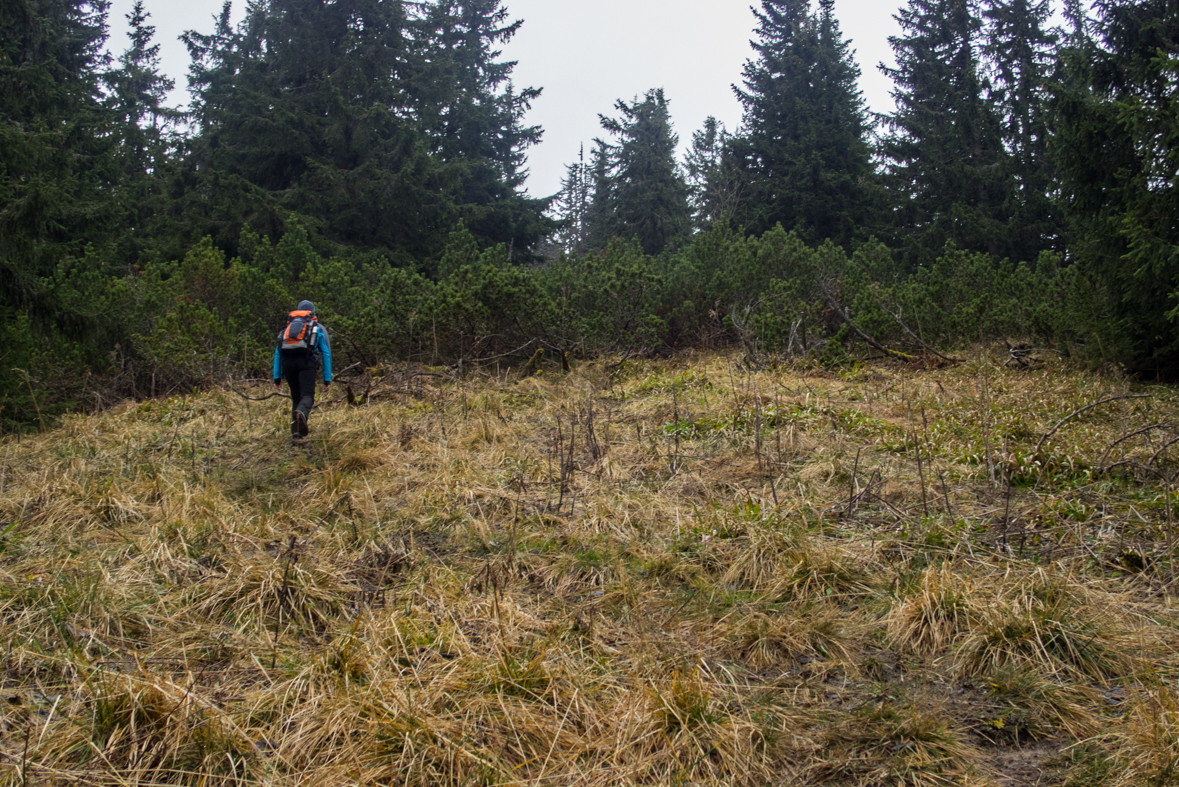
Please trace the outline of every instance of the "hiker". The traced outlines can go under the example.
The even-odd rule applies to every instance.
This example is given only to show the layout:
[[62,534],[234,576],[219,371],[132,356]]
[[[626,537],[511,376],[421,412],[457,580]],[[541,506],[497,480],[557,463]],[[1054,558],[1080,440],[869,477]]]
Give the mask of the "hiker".
[[289,314],[286,327],[279,333],[273,364],[273,379],[276,390],[281,391],[281,383],[284,376],[288,384],[292,401],[291,430],[292,439],[301,439],[308,434],[308,420],[314,404],[315,382],[321,356],[323,361],[324,393],[330,390],[332,375],[330,343],[327,331],[317,320],[314,303],[304,300]]

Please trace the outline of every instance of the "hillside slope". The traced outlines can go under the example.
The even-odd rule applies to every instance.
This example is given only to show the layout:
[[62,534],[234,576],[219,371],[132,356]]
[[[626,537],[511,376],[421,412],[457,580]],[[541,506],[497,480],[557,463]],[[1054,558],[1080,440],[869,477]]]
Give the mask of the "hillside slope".
[[955,368],[919,369],[881,363],[840,372],[818,369],[744,370],[737,355],[697,355],[531,376],[453,379],[392,369],[353,384],[363,401],[323,403],[303,445],[288,442],[285,400],[249,402],[229,390],[69,418],[51,433],[0,443],[0,644],[4,645],[0,780],[10,784],[367,785],[576,784],[856,785],[1169,784],[1179,776],[1179,670],[1174,593],[1176,391],[1077,372],[1050,358],[1033,369],[1013,369],[981,349]]

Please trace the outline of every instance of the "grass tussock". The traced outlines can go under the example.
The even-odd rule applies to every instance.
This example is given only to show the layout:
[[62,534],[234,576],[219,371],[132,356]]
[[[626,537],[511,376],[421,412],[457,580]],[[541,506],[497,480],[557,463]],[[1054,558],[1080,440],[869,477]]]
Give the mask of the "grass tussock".
[[997,707],[988,717],[988,733],[991,738],[1001,738],[1005,735],[1017,739],[1040,740],[1061,733],[1076,739],[1084,739],[1099,732],[1102,720],[1100,714],[1108,705],[1101,691],[1085,683],[1063,682],[1036,671],[1009,667],[1004,667],[984,676],[986,692],[995,702]]
[[1116,783],[1120,785],[1164,785],[1179,782],[1179,696],[1173,686],[1158,686],[1154,690],[1136,692],[1129,702],[1126,727],[1117,736],[1116,749],[1121,772]]
[[[789,365],[751,371],[735,356],[717,354],[587,365],[568,374],[433,376],[410,388],[380,383],[359,407],[330,401],[317,408],[308,440],[288,442],[285,402],[251,403],[228,392],[133,403],[99,415],[66,418],[54,432],[0,441],[0,783],[208,785],[839,785],[1168,784],[1176,780],[1176,650],[1174,466],[1159,426],[1179,417],[1179,398],[1169,389],[1094,377],[1052,360],[1033,371],[1012,369],[980,347],[960,366],[930,370],[883,364],[848,371]],[[1045,437],[1063,418],[1110,392],[1150,394],[1085,411]]]
[[1140,657],[1152,649],[1150,627],[1141,625],[1118,601],[1121,594],[1108,590],[1099,590],[1080,582],[1049,575],[1040,568],[1024,576],[1004,578],[998,586],[990,604],[976,612],[976,621],[964,635],[957,657],[957,668],[961,674],[976,675],[1003,667],[1031,668],[1075,681],[1115,682],[1141,671]]
[[983,784],[976,773],[978,756],[951,723],[933,709],[914,706],[899,707],[886,703],[856,711],[833,725],[827,735],[823,752],[812,767],[810,775],[813,781],[860,785],[892,784],[907,787],[930,787]]
[[973,585],[970,569],[946,561],[921,572],[911,588],[897,599],[886,621],[890,644],[903,652],[926,656],[947,652],[971,626]]

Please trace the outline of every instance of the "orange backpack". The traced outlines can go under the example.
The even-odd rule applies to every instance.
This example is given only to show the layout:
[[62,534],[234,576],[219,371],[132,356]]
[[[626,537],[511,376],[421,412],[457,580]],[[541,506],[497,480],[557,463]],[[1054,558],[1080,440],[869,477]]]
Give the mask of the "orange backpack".
[[279,349],[284,352],[295,351],[305,352],[314,349],[316,344],[317,320],[313,312],[301,310],[291,311],[288,317],[287,325],[280,335]]

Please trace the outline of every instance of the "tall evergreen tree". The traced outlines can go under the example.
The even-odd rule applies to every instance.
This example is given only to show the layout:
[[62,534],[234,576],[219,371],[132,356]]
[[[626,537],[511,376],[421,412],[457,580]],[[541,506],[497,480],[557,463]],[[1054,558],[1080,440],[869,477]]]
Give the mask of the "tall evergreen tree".
[[45,396],[52,383],[41,374],[48,371],[56,375],[85,364],[100,369],[106,358],[93,338],[93,304],[103,293],[64,286],[76,271],[85,271],[101,288],[103,271],[89,247],[105,251],[121,225],[114,188],[119,178],[114,160],[111,118],[102,104],[98,78],[108,62],[103,54],[107,8],[106,0],[5,0],[0,6],[0,307],[6,315],[0,326],[0,424],[36,420],[56,409],[52,399],[69,398],[70,387],[55,385],[51,397]]
[[1095,307],[1077,315],[1078,321],[1099,319],[1089,327],[1102,341],[1090,343],[1103,360],[1119,360],[1135,370],[1179,376],[1179,231],[1174,218],[1179,212],[1179,93],[1175,90],[1179,71],[1179,7],[1171,0],[1111,0],[1100,5],[1100,16],[1089,35],[1085,18],[1074,11],[1073,34],[1061,54],[1061,68],[1052,86],[1053,152],[1070,229],[1070,251],[1078,269],[1092,287]]
[[1009,256],[1012,248],[1006,233],[1008,173],[998,111],[987,101],[978,53],[981,22],[973,3],[960,0],[910,0],[896,17],[902,33],[889,39],[897,60],[897,68],[880,67],[894,82],[895,113],[885,118],[887,129],[881,147],[893,211],[891,237],[911,263],[929,263],[950,240],[960,248]]
[[111,186],[115,179],[108,116],[101,103],[98,82],[106,61],[101,51],[106,39],[107,0],[7,0],[0,16],[0,305],[10,314],[25,307],[42,318],[61,316],[43,284],[64,260],[79,257],[88,243],[106,241],[114,227]]
[[603,248],[609,241],[613,234],[615,202],[613,190],[617,184],[613,176],[613,157],[616,147],[596,137],[591,155],[588,176],[592,185],[587,220],[587,232],[590,248]]
[[166,133],[180,121],[181,113],[163,103],[176,83],[160,72],[159,44],[153,43],[156,28],[148,23],[150,16],[145,10],[143,0],[136,0],[132,10],[126,17],[130,27],[130,45],[119,59],[117,68],[104,73],[103,81],[107,91],[107,104],[115,115],[119,130],[118,157],[125,173],[136,176],[150,172],[164,163],[168,154],[169,141]]
[[1069,46],[1080,45],[1091,40],[1091,30],[1092,24],[1084,5],[1083,0],[1064,0],[1062,14],[1068,24],[1066,32],[1066,40]]
[[129,221],[122,242],[123,249],[120,256],[132,263],[143,240],[140,236],[157,207],[176,142],[173,135],[183,113],[164,104],[175,83],[160,72],[159,45],[153,42],[156,27],[149,24],[143,0],[137,0],[128,16],[130,45],[119,59],[116,67],[102,76],[107,91],[106,104],[112,115],[116,140],[115,152],[119,169],[118,199]]
[[672,129],[667,101],[662,89],[655,89],[630,102],[619,100],[615,106],[621,115],[618,119],[599,115],[602,127],[617,140],[614,144],[597,140],[598,152],[595,164],[595,191],[591,212],[595,245],[602,245],[611,238],[637,238],[645,253],[654,255],[685,242],[690,235],[691,219],[687,185],[676,163],[675,152],[678,140]]
[[557,243],[562,251],[575,256],[582,256],[588,252],[590,236],[589,214],[593,188],[593,172],[591,166],[585,162],[584,144],[580,150],[578,161],[566,166],[566,174],[561,183],[561,189],[554,203],[556,214],[561,223],[557,238]]
[[743,181],[726,152],[732,137],[723,124],[710,115],[705,121],[701,129],[693,133],[691,146],[685,156],[684,165],[695,229],[702,231],[707,229],[724,215],[731,215],[739,203]]
[[[185,199],[202,232],[216,231],[219,244],[232,248],[243,222],[277,235],[290,211],[309,218],[322,235],[334,243],[389,251],[405,261],[437,258],[452,227],[461,220],[486,243],[505,243],[523,252],[551,228],[542,216],[546,201],[525,199],[515,188],[523,177],[520,139],[496,147],[495,139],[514,138],[527,102],[507,88],[497,95],[498,109],[481,118],[459,123],[482,107],[479,95],[466,104],[466,91],[501,84],[497,79],[469,82],[470,71],[455,64],[456,53],[470,54],[461,41],[441,50],[422,41],[420,12],[409,15],[403,2],[383,0],[325,3],[319,0],[255,0],[236,29],[228,23],[228,5],[212,35],[189,33],[186,39],[194,60],[190,80],[197,129],[185,178]],[[438,122],[425,114],[422,83],[433,91],[431,100],[450,103],[455,115],[443,110]],[[481,30],[471,35],[485,43],[489,34]],[[475,27],[488,20],[478,15],[468,22]]]
[[1004,211],[1010,218],[1007,230],[1012,258],[1031,262],[1044,250],[1060,244],[1060,228],[1051,197],[1053,179],[1048,152],[1048,132],[1044,100],[1044,91],[1054,64],[1059,36],[1049,28],[1051,6],[1049,0],[985,0],[986,34],[985,52],[992,71],[992,100],[1002,116],[1001,138],[1008,155],[1007,203]]
[[502,49],[519,31],[523,20],[511,20],[501,0],[430,0],[411,15],[408,33],[414,41],[415,64],[406,83],[421,130],[427,134],[433,152],[447,163],[458,163],[458,200],[466,224],[473,233],[491,242],[509,244],[515,251],[525,252],[553,228],[542,216],[551,200],[530,198],[521,190],[526,177],[526,151],[540,141],[543,132],[539,126],[525,124],[524,117],[542,89],[530,87],[517,91],[510,78],[517,62],[500,60]]
[[524,150],[538,143],[543,133],[538,126],[523,126],[523,116],[530,103],[542,94],[540,89],[528,88],[517,93],[510,80],[516,61],[500,61],[501,47],[511,41],[523,24],[522,20],[510,20],[501,0],[431,0],[410,16],[408,31],[417,55],[406,85],[422,130],[428,134],[435,150],[446,160],[463,159],[492,162],[513,188],[523,183]]
[[778,223],[812,241],[828,239],[847,245],[867,221],[870,203],[871,153],[868,139],[870,124],[857,82],[860,72],[833,12],[833,0],[821,0],[818,13],[811,13],[808,0],[762,0],[752,46],[757,56],[745,63],[742,88],[733,87],[743,107],[743,132],[732,141],[729,150],[747,185],[735,219],[750,231],[760,234]]

